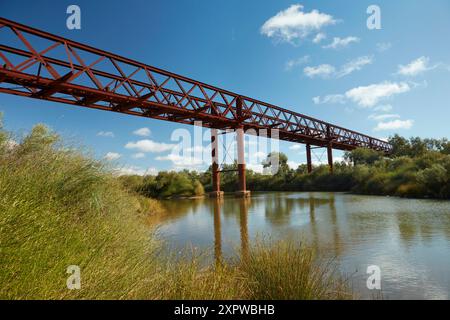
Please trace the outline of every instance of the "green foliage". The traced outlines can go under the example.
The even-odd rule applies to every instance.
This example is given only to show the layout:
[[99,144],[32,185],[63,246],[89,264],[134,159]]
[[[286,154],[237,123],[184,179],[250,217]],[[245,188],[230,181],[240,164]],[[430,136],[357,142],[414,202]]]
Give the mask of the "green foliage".
[[330,261],[316,259],[314,251],[302,245],[297,244],[291,241],[281,242],[269,244],[259,241],[256,245],[242,261],[241,266],[244,277],[248,278],[247,282],[249,287],[248,289],[253,299],[264,300],[270,300],[274,299],[281,300],[342,299],[348,299],[352,298],[348,285],[337,273]]
[[[53,147],[58,141],[55,135],[43,125],[38,125],[15,148],[0,152],[0,217],[1,269],[0,273],[1,299],[40,299],[83,298],[87,299],[144,297],[151,292],[141,289],[152,269],[156,267],[150,258],[157,242],[146,240],[149,231],[139,219],[140,202],[125,191],[113,176],[104,170],[102,164],[70,149]],[[70,291],[66,287],[66,270],[69,265],[79,265],[82,271],[82,289]]]
[[396,157],[405,156],[413,157],[417,157],[421,156],[430,151],[435,151],[443,154],[450,155],[450,142],[446,138],[438,139],[422,139],[418,137],[413,137],[409,139],[409,140],[396,134],[388,140],[393,146],[393,151],[392,156]]
[[383,154],[374,150],[369,149],[365,148],[358,148],[354,150],[345,154],[345,158],[350,161],[354,163],[355,165],[360,164],[368,164],[370,165],[383,158]]
[[[214,267],[205,265],[204,261],[196,257],[184,260],[170,259],[171,253],[162,256],[160,252],[163,247],[146,223],[149,214],[162,210],[157,201],[124,190],[123,185],[140,191],[142,186],[151,186],[169,194],[185,192],[192,189],[194,194],[203,194],[203,188],[196,173],[162,173],[155,177],[115,177],[103,167],[102,163],[86,157],[78,151],[62,147],[54,147],[60,142],[55,134],[40,124],[15,147],[0,152],[0,243],[1,247],[0,264],[0,299],[251,299],[272,298],[314,299],[351,297],[347,288],[330,286],[341,281],[339,275],[323,276],[329,269],[316,267],[322,265],[318,259],[312,259],[308,251],[299,251],[293,248],[293,252],[259,248],[249,252],[250,261],[239,260]],[[67,290],[67,267],[71,265],[78,265],[81,270],[81,290]],[[264,266],[257,265],[268,258],[266,252],[271,252],[272,260],[293,263],[291,267],[284,266],[285,288],[275,286],[281,280],[276,264]],[[255,277],[267,271],[265,279]],[[262,291],[268,282],[274,284]]]
[[[385,157],[382,153],[372,150],[359,148],[345,154],[345,158],[348,162],[334,163],[334,173],[330,174],[329,169],[327,165],[316,166],[311,174],[307,174],[307,168],[304,164],[293,170],[288,165],[288,157],[282,153],[270,153],[262,164],[266,169],[270,168],[274,160],[279,160],[278,171],[272,175],[262,174],[247,170],[246,175],[248,189],[254,191],[351,191],[357,193],[379,195],[392,195],[406,197],[450,198],[449,184],[450,166],[450,155],[446,154],[447,143],[445,139],[438,140],[414,138],[407,140],[399,136],[394,136],[391,140],[394,144],[394,154],[391,158]],[[121,178],[126,187],[149,197],[197,196],[204,194],[204,189],[211,192],[211,167],[206,172],[202,173],[184,171],[180,172],[162,172],[155,176],[138,177],[134,176]],[[238,186],[237,163],[223,165],[221,176],[221,190],[228,192],[234,192]]]
[[133,190],[145,196],[152,197],[161,198],[182,197],[199,196],[204,194],[204,189],[202,184],[196,178],[196,174],[187,172],[187,171],[178,172],[170,171],[172,172],[162,171],[157,174],[157,176],[147,176],[141,179],[135,178],[131,179],[122,177],[121,179],[124,183],[132,186]]

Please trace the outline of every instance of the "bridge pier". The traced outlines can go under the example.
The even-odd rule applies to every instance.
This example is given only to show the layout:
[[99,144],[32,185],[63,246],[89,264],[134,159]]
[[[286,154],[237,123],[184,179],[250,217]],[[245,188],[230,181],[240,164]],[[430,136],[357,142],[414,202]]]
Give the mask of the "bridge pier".
[[329,169],[330,169],[330,173],[333,173],[333,163],[332,146],[332,142],[329,142],[327,146],[327,153]]
[[246,174],[245,157],[244,132],[244,126],[239,126],[236,131],[237,148],[238,158],[238,181],[239,179],[238,191],[234,194],[238,197],[250,197],[250,191],[246,190],[246,179],[245,172]]
[[310,144],[306,144],[306,150],[307,166],[307,172],[310,173],[312,172],[312,165],[311,150],[311,146]]
[[218,138],[218,130],[216,129],[211,129],[211,145],[212,167],[212,188],[213,190],[209,195],[214,198],[219,198],[223,197],[223,191],[220,191],[220,173],[219,169]]
[[[333,173],[333,154],[332,150],[333,150],[332,146],[332,142],[331,141],[327,144],[326,149],[327,147],[327,156],[330,173]],[[306,144],[306,150],[307,168],[307,172],[310,173],[312,172],[312,164],[311,149],[312,149],[310,144]],[[316,147],[319,148],[321,147]]]

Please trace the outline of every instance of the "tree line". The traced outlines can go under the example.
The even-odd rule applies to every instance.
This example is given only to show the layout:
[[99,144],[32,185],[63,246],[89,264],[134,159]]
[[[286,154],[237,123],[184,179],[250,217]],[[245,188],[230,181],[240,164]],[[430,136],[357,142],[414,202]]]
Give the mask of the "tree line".
[[[319,165],[314,167],[312,173],[308,175],[306,163],[291,169],[288,164],[288,157],[282,153],[278,154],[279,162],[279,169],[275,175],[267,175],[248,170],[246,176],[248,189],[254,191],[343,191],[363,194],[400,196],[404,197],[450,199],[450,143],[446,138],[440,139],[422,139],[418,137],[407,139],[398,135],[394,135],[387,140],[393,145],[393,152],[388,156],[373,150],[360,148],[345,153],[343,162],[335,163],[332,175],[327,165]],[[178,172],[160,172],[155,176],[123,176],[119,178],[128,188],[145,196],[165,198],[183,196],[200,196],[212,190],[211,179],[211,167],[204,172],[190,171],[186,170]],[[234,192],[238,184],[237,172],[229,171],[237,168],[237,163],[224,165],[223,169],[227,172],[221,173],[221,189],[226,192]],[[270,161],[265,161],[263,166],[269,166]],[[274,155],[269,153],[267,160]]]

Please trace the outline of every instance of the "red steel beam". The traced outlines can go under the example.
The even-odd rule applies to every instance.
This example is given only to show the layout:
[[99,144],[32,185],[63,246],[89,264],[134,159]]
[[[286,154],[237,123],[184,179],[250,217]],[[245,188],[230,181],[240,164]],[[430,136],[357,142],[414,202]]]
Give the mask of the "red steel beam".
[[[139,116],[193,125],[195,121],[201,121],[202,126],[219,129],[244,127],[244,129],[269,130],[275,128],[279,129],[279,139],[294,142],[326,147],[331,141],[333,148],[343,150],[352,150],[358,147],[369,148],[387,153],[392,152],[392,146],[384,141],[286,109],[157,68],[111,53],[2,18],[0,18],[0,65],[0,92],[5,93]],[[41,50],[37,46],[46,48]]]

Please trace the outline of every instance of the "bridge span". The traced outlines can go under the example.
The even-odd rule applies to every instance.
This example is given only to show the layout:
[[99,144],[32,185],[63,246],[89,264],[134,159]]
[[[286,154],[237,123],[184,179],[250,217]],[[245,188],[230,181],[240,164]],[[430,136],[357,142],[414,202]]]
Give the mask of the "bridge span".
[[[312,172],[311,147],[326,147],[329,167],[333,170],[332,150],[336,149],[349,151],[359,147],[368,148],[389,154],[393,148],[388,142],[246,96],[211,85],[77,42],[0,17],[0,92],[10,94],[144,117],[192,125],[201,123],[203,127],[211,128],[213,188],[215,196],[220,196],[220,174],[217,151],[218,130],[235,130],[237,134],[238,158],[239,195],[247,196],[245,177],[244,144],[244,133],[249,130],[258,134],[264,132],[268,137],[298,143],[306,144],[308,172]],[[278,136],[271,136],[272,129],[277,129]]]

